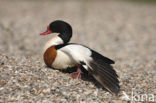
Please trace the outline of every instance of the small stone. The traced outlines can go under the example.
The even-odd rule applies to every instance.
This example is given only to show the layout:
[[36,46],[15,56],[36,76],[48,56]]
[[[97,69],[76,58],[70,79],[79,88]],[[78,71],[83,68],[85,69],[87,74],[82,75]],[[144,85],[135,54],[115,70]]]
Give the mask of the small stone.
[[43,91],[41,92],[46,93],[50,93],[51,89],[50,91],[50,88],[46,88],[48,89],[43,89]]
[[68,101],[65,99],[61,99],[61,101],[62,103],[66,103]]
[[1,63],[0,64],[0,65],[4,65],[6,63],[3,62]]
[[5,86],[3,85],[7,84],[7,81],[3,80],[0,80],[0,86]]

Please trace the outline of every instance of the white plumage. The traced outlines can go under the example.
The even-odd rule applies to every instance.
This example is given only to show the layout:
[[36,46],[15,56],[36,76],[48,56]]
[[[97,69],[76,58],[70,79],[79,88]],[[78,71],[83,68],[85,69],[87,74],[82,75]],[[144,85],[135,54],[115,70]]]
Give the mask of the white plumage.
[[46,43],[44,47],[44,51],[47,51],[45,50],[52,46],[56,45],[63,44],[63,40],[56,35],[54,36]]
[[[81,45],[75,44],[70,44],[68,45],[67,45],[63,47],[58,50],[57,51],[57,55],[53,63],[52,62],[52,67],[59,69],[66,69],[68,67],[72,67],[78,65],[76,64],[80,64],[80,62],[86,62],[84,63],[89,64],[87,63],[93,59],[89,56],[91,56],[91,52],[90,49],[89,49],[86,47]],[[63,42],[61,38],[56,35],[53,38],[48,41],[44,48],[44,50],[48,49],[49,47],[54,46],[59,44],[63,44]],[[86,69],[88,68],[85,64],[84,68]]]
[[90,55],[91,57],[91,51],[87,48],[81,45],[75,44],[71,44],[69,45],[68,45],[64,47],[63,47],[59,50],[62,51],[73,57],[74,60],[78,62],[76,63],[80,63],[82,61],[83,62],[92,60],[91,59]]
[[57,55],[53,63],[52,62],[52,67],[59,69],[66,69],[66,68],[75,66],[77,63],[73,58],[66,53],[62,51],[58,50],[57,51]]

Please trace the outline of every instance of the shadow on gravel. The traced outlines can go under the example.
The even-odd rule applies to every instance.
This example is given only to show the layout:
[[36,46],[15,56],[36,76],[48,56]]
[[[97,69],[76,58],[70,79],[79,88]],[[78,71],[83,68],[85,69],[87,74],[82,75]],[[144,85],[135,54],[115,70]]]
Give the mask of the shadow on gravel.
[[[94,83],[94,85],[98,88],[102,88],[103,90],[108,92],[107,89],[104,88],[100,83],[95,80],[97,79],[93,79],[95,78],[91,75],[90,76],[87,70],[85,70],[81,65],[81,69],[83,73],[82,72],[81,78],[82,80]],[[70,73],[70,74],[77,71],[77,67],[71,67],[73,68],[68,68],[64,70],[59,70],[60,72],[65,73]],[[55,70],[57,69],[49,68]]]

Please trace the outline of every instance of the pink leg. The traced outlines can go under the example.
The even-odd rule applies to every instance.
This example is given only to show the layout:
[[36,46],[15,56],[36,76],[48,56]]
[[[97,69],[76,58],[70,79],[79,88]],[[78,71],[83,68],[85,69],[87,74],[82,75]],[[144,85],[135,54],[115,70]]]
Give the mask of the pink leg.
[[80,65],[78,65],[77,72],[72,73],[71,75],[73,79],[80,78],[81,78],[81,74],[82,72],[80,68]]

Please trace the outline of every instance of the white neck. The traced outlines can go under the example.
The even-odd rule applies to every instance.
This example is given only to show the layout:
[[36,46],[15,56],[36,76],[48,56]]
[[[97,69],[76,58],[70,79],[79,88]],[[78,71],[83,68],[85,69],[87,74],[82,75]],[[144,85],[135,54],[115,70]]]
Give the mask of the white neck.
[[64,43],[62,39],[57,35],[53,37],[46,43],[46,44],[44,48],[44,50],[48,49],[50,47],[55,45],[59,45]]

